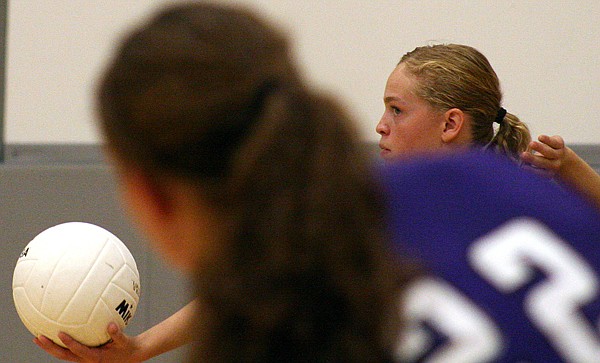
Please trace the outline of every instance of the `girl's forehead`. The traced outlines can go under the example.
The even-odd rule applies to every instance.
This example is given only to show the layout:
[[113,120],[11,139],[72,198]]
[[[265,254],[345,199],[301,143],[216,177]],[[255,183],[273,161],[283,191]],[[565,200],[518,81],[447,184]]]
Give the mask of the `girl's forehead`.
[[399,66],[389,75],[384,94],[384,102],[393,100],[402,101],[406,101],[406,99],[415,97],[414,91],[416,88],[418,83],[417,79],[410,74],[405,70]]

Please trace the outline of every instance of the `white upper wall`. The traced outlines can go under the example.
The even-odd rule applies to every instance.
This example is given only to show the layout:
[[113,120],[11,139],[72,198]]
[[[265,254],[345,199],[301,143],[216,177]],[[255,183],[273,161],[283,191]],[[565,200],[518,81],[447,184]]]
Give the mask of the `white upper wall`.
[[[424,44],[444,42],[462,43],[476,47],[486,55],[499,75],[504,93],[504,107],[530,125],[534,135],[541,133],[560,134],[570,143],[600,143],[600,102],[596,102],[600,91],[600,23],[596,20],[600,11],[600,0],[581,0],[571,4],[562,0],[535,1],[455,0],[334,0],[232,0],[223,2],[249,4],[278,23],[292,35],[297,56],[307,76],[315,85],[337,94],[355,117],[366,140],[373,141],[379,139],[373,129],[383,109],[382,97],[385,81],[402,54]],[[8,7],[5,131],[5,141],[10,144],[27,143],[96,143],[100,139],[94,125],[93,100],[93,83],[123,31],[134,22],[169,0],[63,0],[41,1],[11,0]]]

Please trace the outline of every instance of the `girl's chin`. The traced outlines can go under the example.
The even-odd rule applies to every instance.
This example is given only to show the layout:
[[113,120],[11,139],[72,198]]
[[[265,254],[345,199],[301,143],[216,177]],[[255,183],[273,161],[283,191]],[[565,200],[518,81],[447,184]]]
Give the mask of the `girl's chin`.
[[393,156],[391,150],[385,149],[381,149],[380,154],[381,158],[388,160],[392,158]]

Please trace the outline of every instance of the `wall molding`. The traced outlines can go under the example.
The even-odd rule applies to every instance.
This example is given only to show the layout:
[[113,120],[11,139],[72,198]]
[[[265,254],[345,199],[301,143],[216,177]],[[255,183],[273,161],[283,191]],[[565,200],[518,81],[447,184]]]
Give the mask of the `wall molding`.
[[95,144],[8,144],[4,146],[4,164],[11,165],[20,164],[18,165],[57,164],[93,164],[104,163],[104,159],[101,145]]
[[[22,165],[33,164],[91,164],[104,163],[104,157],[102,151],[102,146],[97,144],[9,144],[4,146],[4,164],[18,164]],[[597,170],[600,170],[600,144],[575,144],[569,146],[585,160]],[[365,143],[365,147],[376,156],[378,152],[377,143]]]

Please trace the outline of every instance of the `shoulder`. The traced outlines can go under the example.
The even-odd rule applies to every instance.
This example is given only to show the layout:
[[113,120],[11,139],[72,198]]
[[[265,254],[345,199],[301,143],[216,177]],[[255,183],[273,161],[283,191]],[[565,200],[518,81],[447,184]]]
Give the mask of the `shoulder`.
[[[408,355],[460,362],[466,355],[486,357],[484,361],[504,362],[524,360],[535,362],[588,361],[600,348],[600,335],[594,325],[600,316],[600,214],[587,201],[547,180],[523,170],[507,159],[484,153],[466,153],[423,159],[383,166],[379,170],[388,203],[389,227],[398,249],[418,260],[430,276],[410,288],[406,302],[407,319],[411,328],[405,338],[430,337]],[[465,337],[478,344],[463,344]],[[455,354],[455,360],[440,354]]]
[[[517,217],[527,217],[535,219],[568,238],[574,231],[595,233],[600,227],[600,213],[589,202],[578,195],[548,180],[523,169],[508,159],[491,153],[469,152],[420,159],[383,165],[378,169],[386,198],[390,220],[397,232],[430,238],[434,231],[440,238],[447,234],[465,233],[456,237],[460,239],[472,239],[485,233],[491,229]],[[587,221],[583,227],[581,221]],[[427,235],[422,236],[427,228]]]

